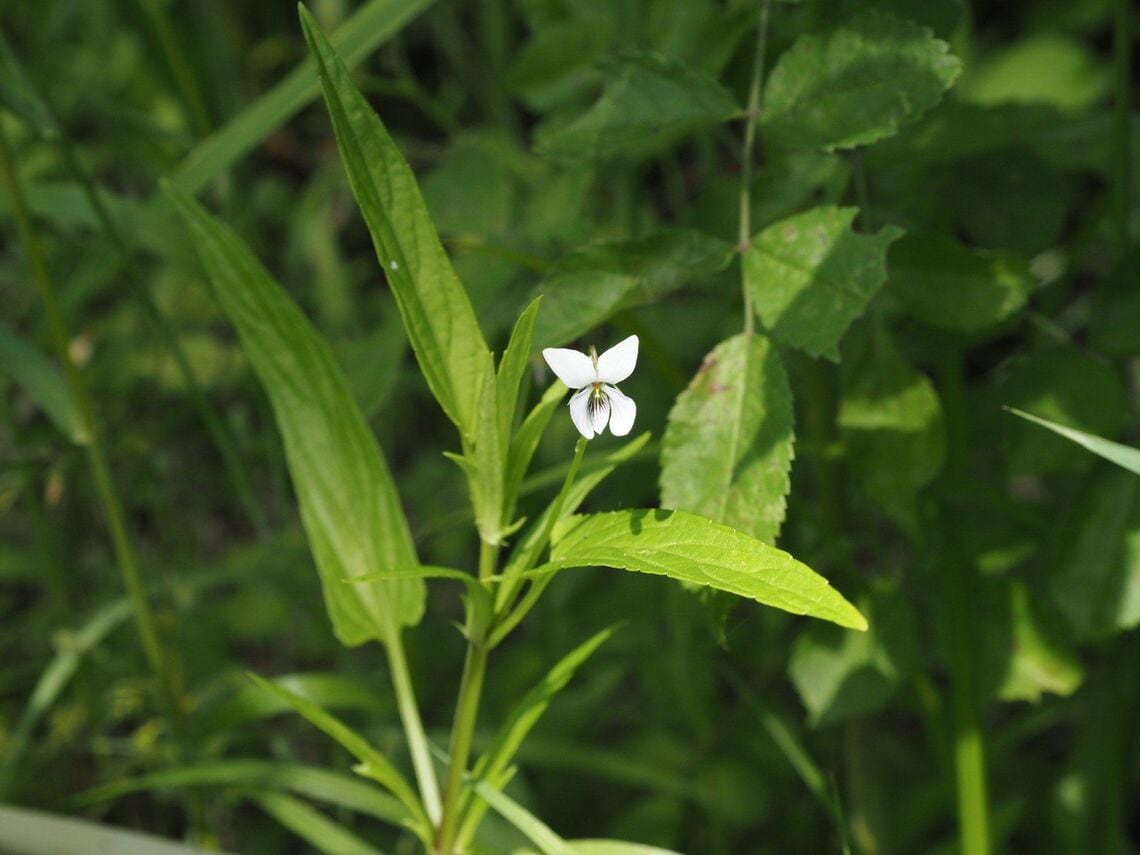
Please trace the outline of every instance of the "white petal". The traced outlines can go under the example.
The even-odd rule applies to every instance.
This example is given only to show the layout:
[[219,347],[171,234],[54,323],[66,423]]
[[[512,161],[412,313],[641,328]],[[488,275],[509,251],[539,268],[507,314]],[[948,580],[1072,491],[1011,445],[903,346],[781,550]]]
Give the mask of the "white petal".
[[548,365],[558,378],[568,387],[572,389],[579,389],[594,382],[597,378],[593,362],[590,357],[578,351],[565,348],[545,348],[543,352],[543,356]]
[[613,384],[620,383],[631,375],[635,367],[638,353],[639,340],[637,335],[632,335],[617,344],[606,351],[598,358],[597,377],[601,382]]
[[616,436],[626,436],[632,428],[636,415],[636,405],[632,398],[627,396],[615,387],[606,384],[603,389],[609,399],[611,406],[611,414],[609,424],[611,432]]
[[588,412],[592,423],[593,430],[599,435],[603,432],[610,418],[611,408],[609,399],[604,395],[592,394],[589,400]]
[[581,390],[571,397],[569,405],[572,420],[575,426],[585,439],[591,439],[595,433],[588,410],[591,388],[587,387]]

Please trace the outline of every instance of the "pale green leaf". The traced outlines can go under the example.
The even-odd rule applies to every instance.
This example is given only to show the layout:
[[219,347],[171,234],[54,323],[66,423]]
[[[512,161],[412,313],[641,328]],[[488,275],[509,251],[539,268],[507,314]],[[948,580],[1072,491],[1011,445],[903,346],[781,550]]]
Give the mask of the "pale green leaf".
[[937,328],[966,333],[980,331],[1010,317],[1024,306],[1036,283],[1025,261],[1010,254],[971,249],[945,236],[908,234],[892,244],[888,253],[889,290],[915,318]]
[[902,235],[902,230],[889,225],[873,235],[856,234],[850,227],[859,209],[822,206],[777,222],[756,235],[744,257],[744,270],[747,287],[757,312],[777,340],[799,348],[812,355],[838,359],[838,342],[847,328],[862,312],[886,279],[886,254],[888,246]]
[[250,798],[281,824],[326,855],[384,855],[381,851],[369,845],[348,829],[325,816],[301,800],[281,793],[266,792],[251,794]]
[[[680,855],[674,851],[663,849],[659,847],[614,840],[600,840],[576,840],[566,841],[566,844],[575,855]],[[534,855],[533,850],[527,849],[514,850],[513,855]]]
[[764,336],[740,334],[720,343],[706,358],[688,388],[680,394],[670,413],[661,453],[661,501],[666,507],[693,512],[733,527],[767,543],[774,543],[784,518],[793,450],[793,416],[791,392],[779,354]]
[[535,324],[541,302],[540,297],[534,299],[521,314],[513,329],[506,349],[498,366],[497,385],[498,423],[501,441],[504,449],[508,447],[520,390],[527,366],[530,362]]
[[[1025,584],[1017,579],[1001,579],[1001,607],[1008,624],[1008,638],[1001,638],[1006,644],[1002,647],[992,641],[987,645],[990,653],[1002,653],[1002,678],[997,690],[998,697],[1006,701],[1028,701],[1036,704],[1046,692],[1061,696],[1070,696],[1083,682],[1084,672],[1077,654],[1066,637],[1062,622],[1049,619],[1052,615],[1041,614]],[[991,631],[986,636],[993,640],[996,634]]]
[[472,465],[467,469],[476,524],[481,540],[485,543],[496,545],[500,544],[503,525],[503,495],[506,446],[499,429],[499,407],[497,401],[497,379],[492,356],[488,350],[484,358],[484,366],[474,425],[474,446],[465,442],[466,456]]
[[6,324],[0,321],[0,372],[14,380],[44,412],[55,426],[73,443],[84,446],[89,440],[89,432],[62,373],[53,362]]
[[907,363],[885,332],[863,337],[851,351],[845,350],[842,374],[843,386],[837,419],[845,447],[846,459],[861,480],[866,491],[895,519],[913,531],[918,524],[915,498],[919,490],[935,478],[945,461],[946,441],[941,402],[930,380]]
[[360,762],[359,773],[383,785],[405,806],[423,831],[431,826],[415,793],[404,777],[385,756],[376,751],[365,739],[334,716],[314,704],[305,698],[251,672],[249,677],[259,686],[287,703],[308,721],[342,746]]
[[957,93],[966,101],[989,105],[1017,102],[1050,104],[1064,110],[1094,107],[1111,88],[1111,64],[1082,38],[1056,33],[1037,33],[1014,42],[973,64],[963,76]]
[[[118,855],[206,855],[206,850],[135,831],[110,826],[101,822],[79,819],[0,804],[0,852],[28,855],[89,855],[93,853],[114,853]],[[226,855],[216,850],[211,850],[211,855]]]
[[305,8],[301,7],[301,23],[317,65],[325,98],[349,182],[371,234],[376,253],[397,302],[411,344],[427,383],[444,411],[468,439],[475,434],[478,404],[488,351],[469,300],[439,240],[411,170],[375,112],[350,80],[347,70]]
[[500,791],[480,781],[476,781],[473,785],[477,793],[489,805],[525,835],[539,850],[544,855],[575,855],[575,851],[551,829],[521,805]]
[[1017,409],[1009,408],[1011,413],[1038,424],[1082,446],[1093,453],[1134,473],[1140,474],[1140,450],[1132,447],[1107,440],[1101,437],[1041,418]]
[[843,148],[866,144],[894,134],[902,124],[912,121],[937,104],[960,72],[961,62],[950,53],[947,43],[933,37],[929,29],[886,14],[872,12],[858,16],[830,32],[804,34],[779,59],[765,85],[763,110],[760,118],[762,138],[772,145],[790,148]]
[[390,638],[402,624],[416,624],[422,615],[425,592],[420,580],[401,580],[366,586],[344,586],[342,579],[362,576],[389,567],[417,564],[416,554],[389,470],[326,343],[242,243],[186,195],[171,186],[170,197],[185,220],[214,287],[215,295],[239,334],[245,352],[270,399],[281,434],[304,525],[321,579],[327,608],[338,638],[346,645]]
[[504,521],[509,521],[515,510],[520,487],[539,443],[554,413],[558,408],[566,391],[564,384],[556,380],[547,390],[525,418],[510,443],[505,476],[504,493],[506,497],[506,504]]
[[621,154],[646,154],[660,150],[682,136],[702,127],[726,121],[740,112],[732,95],[713,78],[687,66],[678,59],[645,52],[604,62],[600,69],[605,81],[604,92],[591,109],[567,125],[540,129],[536,136],[536,147],[540,152],[561,158],[600,158]]
[[831,621],[846,627],[862,630],[868,628],[864,617],[823,578],[785,552],[765,544],[741,532],[699,516],[680,511],[643,509],[596,514],[570,520],[565,531],[556,531],[550,562],[566,566],[604,566],[663,576],[736,594],[786,611]]

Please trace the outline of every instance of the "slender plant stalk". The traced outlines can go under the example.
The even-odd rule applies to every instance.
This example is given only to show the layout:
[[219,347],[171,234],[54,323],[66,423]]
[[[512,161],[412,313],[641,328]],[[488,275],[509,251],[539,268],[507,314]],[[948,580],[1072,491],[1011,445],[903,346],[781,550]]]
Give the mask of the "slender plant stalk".
[[1128,249],[1131,241],[1133,172],[1132,155],[1132,74],[1131,63],[1132,41],[1134,37],[1133,22],[1133,0],[1114,0],[1114,49],[1115,95],[1113,133],[1114,212],[1115,227],[1118,251],[1121,257]]
[[[937,603],[949,642],[949,659],[953,714],[953,751],[955,771],[961,855],[987,855],[991,850],[986,761],[977,670],[975,611],[972,606],[975,571],[959,547],[961,540],[954,509],[942,505],[937,526],[941,560],[935,570],[944,587]],[[941,389],[947,427],[947,473],[949,480],[959,477],[965,440],[962,368],[958,356],[950,355],[941,364]]]
[[384,645],[386,652],[398,710],[405,733],[422,802],[431,823],[438,823],[442,815],[439,787],[428,744],[415,696],[399,628],[394,628]]
[[[756,131],[761,105],[762,87],[770,6],[770,0],[760,0],[760,15],[750,84],[748,105],[745,117],[746,124],[741,155],[741,180],[739,198],[739,213],[738,252],[743,254],[751,244],[751,188],[753,177],[753,150],[755,145]],[[744,332],[750,335],[754,329],[753,308],[742,263],[741,273],[744,319]]]
[[69,335],[44,261],[42,249],[29,213],[6,133],[0,124],[0,176],[9,195],[26,257],[42,301],[53,346],[64,369],[69,388],[89,437],[85,450],[94,485],[105,515],[117,564],[131,604],[135,624],[144,656],[156,680],[173,728],[180,733],[182,721],[180,694],[176,685],[177,664],[166,656],[160,643],[131,540],[127,530],[121,503],[108,464],[87,387],[69,351]]
[[201,138],[207,136],[210,131],[210,122],[205,103],[190,65],[183,52],[175,35],[163,3],[158,0],[136,0],[143,13],[149,21],[157,38],[159,47],[170,69],[181,97],[187,108],[191,125],[196,135]]

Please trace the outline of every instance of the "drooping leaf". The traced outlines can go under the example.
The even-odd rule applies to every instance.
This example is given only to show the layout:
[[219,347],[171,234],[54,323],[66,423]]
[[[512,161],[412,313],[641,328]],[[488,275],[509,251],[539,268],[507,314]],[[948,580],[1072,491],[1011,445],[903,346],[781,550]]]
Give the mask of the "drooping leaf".
[[543,309],[537,320],[534,336],[540,347],[561,346],[595,328],[618,311],[655,300],[697,277],[709,276],[727,267],[733,256],[732,244],[695,230],[671,229],[638,239],[595,246],[572,253],[561,259],[535,290],[535,294],[543,296]]
[[306,802],[280,792],[253,793],[249,797],[281,824],[322,852],[338,855],[384,855],[381,851],[369,845],[353,832],[313,808]]
[[946,441],[941,404],[932,382],[908,364],[884,331],[865,337],[851,353],[845,352],[842,374],[843,387],[838,416],[848,463],[858,475],[868,493],[888,514],[913,531],[918,524],[915,497],[920,488],[931,482],[940,470],[945,459]]
[[389,470],[326,343],[238,238],[187,196],[171,186],[169,196],[185,220],[214,287],[216,297],[239,334],[245,352],[268,395],[284,441],[286,456],[308,538],[321,578],[327,609],[339,640],[348,646],[374,639],[384,641],[403,624],[416,624],[422,615],[425,593],[422,580],[405,579],[364,586],[347,586],[341,580],[418,563],[411,537]]
[[387,758],[375,749],[361,736],[338,719],[305,698],[251,672],[249,677],[259,686],[287,703],[308,721],[350,752],[362,764],[356,769],[364,776],[376,781],[386,788],[407,808],[422,833],[431,826],[415,793],[404,777]]
[[575,855],[574,850],[544,823],[516,801],[499,790],[480,781],[476,781],[473,785],[477,793],[482,799],[526,836],[539,850],[544,855]]
[[740,111],[732,95],[714,79],[674,58],[652,53],[642,53],[604,62],[600,69],[605,81],[604,92],[591,109],[566,126],[541,128],[536,137],[536,147],[540,152],[563,158],[600,158],[621,154],[640,154],[658,151],[686,133],[730,119]]
[[793,416],[791,392],[779,354],[764,336],[740,334],[720,343],[707,357],[688,388],[680,394],[670,413],[662,447],[661,496],[663,506],[693,512],[745,532],[766,543],[774,543],[784,517],[793,449]]
[[1140,474],[1140,449],[1127,446],[1045,419],[1011,408],[1009,412],[1040,425],[1082,446],[1095,454],[1120,466],[1136,474]]
[[473,438],[488,351],[469,300],[439,240],[411,169],[374,111],[349,78],[348,72],[306,9],[301,6],[301,23],[317,66],[325,99],[349,182],[373,239],[374,246],[403,318],[408,337],[429,387],[444,411],[466,437]]
[[908,234],[891,245],[888,255],[889,290],[915,318],[937,328],[966,333],[980,331],[1010,317],[1024,306],[1036,283],[1025,261],[1009,254],[970,249],[946,237],[932,234]]
[[754,237],[743,259],[746,283],[757,313],[776,339],[815,355],[838,360],[838,342],[850,323],[859,316],[886,279],[886,254],[888,246],[902,235],[902,230],[889,225],[873,235],[861,235],[850,230],[858,209],[824,206],[787,218],[766,228]]
[[949,52],[949,46],[915,23],[875,11],[857,16],[831,32],[804,34],[781,56],[766,82],[764,104],[760,120],[762,137],[772,145],[798,149],[851,147],[870,143],[895,133],[901,125],[917,118],[938,103],[959,74],[962,63]]
[[0,373],[5,374],[22,387],[61,432],[72,442],[82,446],[89,441],[89,431],[69,389],[65,378],[55,364],[4,322],[0,320]]
[[570,519],[555,535],[550,562],[563,567],[604,566],[663,576],[732,593],[790,612],[828,620],[850,628],[864,630],[868,626],[862,615],[822,577],[787,553],[763,543],[739,531],[687,512],[643,509],[596,514]]

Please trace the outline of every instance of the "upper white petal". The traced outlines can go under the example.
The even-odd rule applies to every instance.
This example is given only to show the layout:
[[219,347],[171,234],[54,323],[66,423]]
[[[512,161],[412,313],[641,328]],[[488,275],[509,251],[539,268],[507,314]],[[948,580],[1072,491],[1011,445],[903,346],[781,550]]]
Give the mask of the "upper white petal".
[[638,353],[639,340],[637,335],[632,335],[607,350],[598,358],[597,377],[601,382],[613,384],[620,383],[631,375],[635,367]]
[[543,356],[548,365],[558,378],[568,387],[572,389],[579,389],[596,381],[597,377],[593,362],[590,357],[576,350],[565,348],[545,348],[543,352]]
[[571,397],[569,405],[572,420],[575,426],[586,440],[593,438],[595,432],[588,411],[589,397],[592,389],[584,388]]
[[627,396],[615,387],[606,384],[603,389],[609,399],[611,406],[611,413],[609,423],[610,430],[616,436],[626,436],[632,428],[636,415],[636,405],[632,398]]

